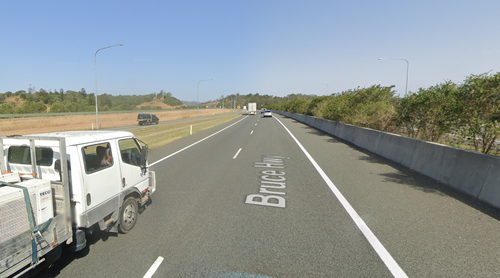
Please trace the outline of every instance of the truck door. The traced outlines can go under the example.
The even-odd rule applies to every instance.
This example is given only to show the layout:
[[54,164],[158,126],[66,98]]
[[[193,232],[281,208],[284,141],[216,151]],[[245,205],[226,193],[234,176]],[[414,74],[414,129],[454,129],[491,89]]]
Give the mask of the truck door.
[[143,174],[140,165],[142,147],[136,139],[132,138],[127,139],[119,140],[119,144],[121,160],[120,166],[122,175],[122,189],[133,187],[137,187],[139,191],[143,191],[144,189],[148,188],[149,182],[147,174]]
[[83,176],[85,196],[83,199],[86,204],[86,211],[90,224],[95,223],[119,207],[119,194],[121,186],[119,163],[114,160],[119,157],[116,142],[114,146],[111,142],[97,143],[82,145],[80,147],[82,152],[84,169],[83,170]]

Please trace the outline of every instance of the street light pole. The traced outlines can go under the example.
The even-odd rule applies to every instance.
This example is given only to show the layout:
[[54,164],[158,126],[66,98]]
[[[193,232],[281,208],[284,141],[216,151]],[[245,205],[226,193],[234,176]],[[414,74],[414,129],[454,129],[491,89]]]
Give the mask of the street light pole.
[[96,115],[96,129],[99,129],[98,116],[98,109],[97,92],[97,83],[96,66],[96,56],[99,51],[105,49],[117,46],[122,46],[124,45],[122,42],[121,44],[113,45],[98,49],[95,53],[94,57],[95,75],[95,97]]
[[401,58],[380,58],[377,60],[402,60],[406,61],[407,65],[406,77],[406,81],[405,96],[407,96],[408,82],[409,68],[409,64],[408,60]]
[[198,83],[197,90],[197,117],[199,117],[199,83],[201,82],[215,80],[213,79],[208,79],[204,80],[200,80]]

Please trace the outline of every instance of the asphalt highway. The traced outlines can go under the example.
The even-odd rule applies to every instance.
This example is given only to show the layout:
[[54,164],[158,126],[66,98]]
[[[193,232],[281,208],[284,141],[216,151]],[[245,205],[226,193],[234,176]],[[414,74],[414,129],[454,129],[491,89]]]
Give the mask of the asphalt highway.
[[96,232],[88,237],[88,247],[80,253],[63,252],[63,257],[51,268],[38,275],[42,277],[370,277],[500,277],[500,271],[500,221],[500,212],[405,168],[288,118],[277,115],[265,119],[258,115],[244,115],[223,125],[197,133],[150,151],[148,160],[157,177],[157,191],[152,197],[152,202],[141,211],[137,225],[127,235]]

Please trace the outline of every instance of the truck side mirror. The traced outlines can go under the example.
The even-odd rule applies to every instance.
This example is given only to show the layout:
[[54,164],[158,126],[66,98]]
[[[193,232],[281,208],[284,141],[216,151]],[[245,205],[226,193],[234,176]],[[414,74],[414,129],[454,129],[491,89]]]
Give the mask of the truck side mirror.
[[141,154],[140,165],[141,167],[145,167],[147,163],[148,146],[149,145],[146,145],[142,147]]
[[141,147],[141,153],[139,165],[141,167],[143,175],[144,174],[146,173],[147,165],[148,146],[147,144],[140,140],[136,138],[135,138]]

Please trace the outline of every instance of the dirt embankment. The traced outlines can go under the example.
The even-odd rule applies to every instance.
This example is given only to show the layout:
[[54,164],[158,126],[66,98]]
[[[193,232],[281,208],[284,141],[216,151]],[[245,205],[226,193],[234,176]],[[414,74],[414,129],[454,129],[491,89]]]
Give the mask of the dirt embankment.
[[154,107],[161,107],[161,109],[173,109],[177,107],[184,107],[188,106],[184,104],[179,106],[171,106],[163,102],[163,99],[159,99],[155,97],[152,101],[143,103],[136,106],[137,109],[139,109],[142,107],[148,106],[152,108],[157,109]]

